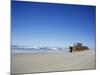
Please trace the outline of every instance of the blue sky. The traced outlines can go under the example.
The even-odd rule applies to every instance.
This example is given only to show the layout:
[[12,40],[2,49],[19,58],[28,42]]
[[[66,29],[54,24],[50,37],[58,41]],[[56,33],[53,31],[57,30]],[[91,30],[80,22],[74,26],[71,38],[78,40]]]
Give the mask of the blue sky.
[[95,23],[96,25],[95,16],[96,12],[95,11],[95,6],[91,6],[75,5],[62,4],[46,3],[30,2],[12,1],[12,8],[11,12],[12,24],[12,44],[15,45],[19,45],[34,46],[45,47],[43,46],[50,47],[67,47],[73,44],[73,43],[80,42],[84,44],[85,45],[89,46],[91,48],[95,48]]

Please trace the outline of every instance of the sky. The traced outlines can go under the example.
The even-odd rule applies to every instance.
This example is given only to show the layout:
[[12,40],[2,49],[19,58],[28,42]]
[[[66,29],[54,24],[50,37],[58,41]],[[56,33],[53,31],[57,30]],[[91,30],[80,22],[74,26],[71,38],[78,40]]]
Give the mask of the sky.
[[95,38],[96,32],[95,28],[96,24],[95,18],[96,12],[96,8],[95,6],[77,5],[64,4],[48,3],[31,2],[17,1],[12,1],[11,5],[11,9],[12,29],[12,45],[19,45],[44,47],[67,47],[73,44],[78,42],[90,47],[91,48],[95,48]]

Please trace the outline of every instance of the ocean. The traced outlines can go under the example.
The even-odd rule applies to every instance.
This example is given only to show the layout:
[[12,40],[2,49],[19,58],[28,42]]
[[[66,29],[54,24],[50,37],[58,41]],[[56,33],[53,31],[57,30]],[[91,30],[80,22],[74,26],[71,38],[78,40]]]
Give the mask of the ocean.
[[18,50],[20,49],[11,49],[11,53],[14,53],[12,54],[17,53],[65,53],[69,51],[68,49],[63,49],[59,50],[55,49],[57,50],[51,49],[27,49],[29,50],[22,49]]

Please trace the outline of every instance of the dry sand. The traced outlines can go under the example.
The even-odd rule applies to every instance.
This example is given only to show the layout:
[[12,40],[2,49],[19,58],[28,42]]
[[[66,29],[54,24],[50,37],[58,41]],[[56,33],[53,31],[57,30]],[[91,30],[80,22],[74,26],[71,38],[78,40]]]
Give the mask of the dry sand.
[[13,74],[24,73],[29,73],[44,72],[59,71],[64,71],[75,70],[90,69],[94,69],[96,68],[95,55],[95,51],[92,51],[91,50],[87,51],[76,52],[70,53],[37,53],[33,54],[35,53],[30,53],[16,54],[12,54],[11,70],[12,75]]

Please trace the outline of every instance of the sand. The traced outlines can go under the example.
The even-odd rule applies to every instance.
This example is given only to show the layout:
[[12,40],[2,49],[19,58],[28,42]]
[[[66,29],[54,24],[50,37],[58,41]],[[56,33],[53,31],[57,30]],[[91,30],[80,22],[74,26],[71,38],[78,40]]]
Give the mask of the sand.
[[12,54],[11,69],[11,73],[13,74],[28,73],[46,72],[57,71],[64,71],[75,70],[94,69],[96,68],[95,53],[95,51],[89,50],[87,51],[82,51],[70,53],[66,52],[67,53],[30,53],[16,54]]

